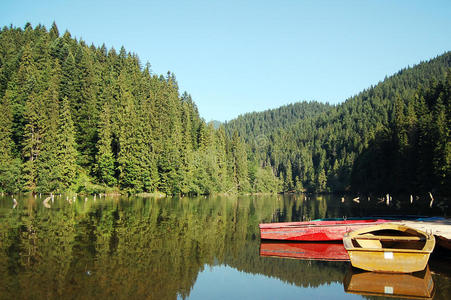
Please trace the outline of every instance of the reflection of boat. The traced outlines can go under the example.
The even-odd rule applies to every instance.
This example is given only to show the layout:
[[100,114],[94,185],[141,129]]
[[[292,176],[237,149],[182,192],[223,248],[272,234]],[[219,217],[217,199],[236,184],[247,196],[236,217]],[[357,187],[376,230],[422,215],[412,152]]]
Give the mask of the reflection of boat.
[[260,255],[265,256],[311,260],[341,261],[349,261],[349,257],[342,243],[286,243],[266,242],[260,243]]
[[385,219],[370,219],[328,220],[316,220],[304,222],[295,222],[273,223],[259,224],[260,229],[261,239],[274,240],[310,241],[341,241],[345,233],[365,227],[377,224],[381,224],[390,221]]
[[441,236],[438,236],[438,243],[440,246],[449,250],[451,250],[451,239],[449,239],[445,237]]
[[410,274],[393,274],[359,271],[355,269],[350,269],[347,273],[343,282],[344,289],[347,293],[362,294],[360,295],[373,296],[398,297],[414,299],[432,299],[435,291],[432,277],[428,267],[423,271]]
[[435,239],[433,235],[405,226],[396,224],[387,223],[364,228],[345,234],[343,239],[344,245],[350,256],[351,264],[355,267],[370,271],[404,273],[414,272],[423,270],[427,264],[430,255],[435,245]]

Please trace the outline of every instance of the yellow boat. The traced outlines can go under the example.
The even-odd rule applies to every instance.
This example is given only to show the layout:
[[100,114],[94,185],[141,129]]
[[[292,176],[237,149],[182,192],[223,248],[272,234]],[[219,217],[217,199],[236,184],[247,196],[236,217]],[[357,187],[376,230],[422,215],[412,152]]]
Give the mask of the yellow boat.
[[424,271],[408,274],[404,274],[367,272],[355,269],[350,269],[347,273],[343,281],[344,289],[347,293],[359,294],[369,296],[378,296],[413,299],[433,299],[435,292],[434,282],[428,266]]
[[348,252],[352,266],[368,271],[398,273],[410,273],[424,270],[427,264],[430,254],[434,248],[435,244],[435,240],[434,235],[402,225],[389,223],[385,223],[353,231],[346,234],[343,239],[344,247]]

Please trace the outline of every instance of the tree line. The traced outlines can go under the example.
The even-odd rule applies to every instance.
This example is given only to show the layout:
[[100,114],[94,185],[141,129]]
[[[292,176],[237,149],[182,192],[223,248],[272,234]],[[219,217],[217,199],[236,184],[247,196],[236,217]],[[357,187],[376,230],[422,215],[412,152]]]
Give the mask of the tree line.
[[169,71],[165,76],[152,73],[150,63],[142,65],[137,55],[126,51],[123,46],[118,52],[113,48],[89,46],[82,40],[73,38],[68,31],[61,35],[55,22],[48,31],[42,24],[34,27],[27,23],[24,28],[4,27],[0,32],[0,191],[5,192],[29,191],[43,193],[71,191],[92,193],[119,190],[133,193],[158,191],[168,194],[205,194],[219,192],[277,192],[279,180],[272,174],[272,169],[254,165],[249,174],[246,144],[237,133],[228,136],[223,128],[215,129],[200,118],[197,107],[188,92],[180,93],[175,75]]
[[71,191],[92,193],[113,191],[142,192],[162,192],[166,194],[191,194],[267,192],[339,192],[347,191],[393,193],[419,193],[429,191],[450,194],[451,163],[450,120],[451,52],[402,70],[338,105],[310,102],[300,102],[262,112],[245,114],[216,128],[202,119],[192,98],[187,92],[180,93],[175,75],[169,71],[165,76],[153,73],[149,63],[142,65],[137,55],[122,48],[118,51],[86,44],[83,40],[72,38],[68,31],[61,36],[55,22],[48,31],[44,26],[26,24],[24,28],[4,27],[0,33],[0,192],[30,191],[43,193]]

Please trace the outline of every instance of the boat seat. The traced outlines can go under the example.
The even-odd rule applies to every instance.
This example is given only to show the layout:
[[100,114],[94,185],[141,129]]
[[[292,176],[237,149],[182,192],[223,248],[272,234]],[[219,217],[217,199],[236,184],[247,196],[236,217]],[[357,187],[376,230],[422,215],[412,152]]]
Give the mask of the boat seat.
[[382,244],[379,240],[375,239],[363,239],[357,238],[359,239],[355,239],[355,240],[360,247],[365,248],[382,248]]
[[358,238],[360,240],[371,240],[390,241],[422,241],[426,239],[424,237],[416,236],[388,236],[382,235],[366,234],[362,234],[364,235],[359,235]]

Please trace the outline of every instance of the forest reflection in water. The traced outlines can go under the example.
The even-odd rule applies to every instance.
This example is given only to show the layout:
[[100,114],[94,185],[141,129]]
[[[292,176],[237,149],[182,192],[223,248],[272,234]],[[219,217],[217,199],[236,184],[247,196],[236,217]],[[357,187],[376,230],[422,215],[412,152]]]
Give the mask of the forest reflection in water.
[[[216,298],[222,290],[220,297],[229,298],[258,296],[250,290],[271,286],[271,290],[281,299],[299,295],[317,297],[352,298],[357,296],[346,292],[343,283],[350,269],[349,262],[334,261],[330,262],[264,257],[259,255],[260,243],[258,224],[262,222],[293,221],[320,218],[364,216],[372,214],[407,214],[440,215],[444,212],[437,208],[430,209],[427,202],[410,205],[408,199],[396,202],[389,206],[366,201],[354,202],[351,197],[342,202],[340,197],[328,195],[248,196],[229,197],[221,196],[186,198],[164,198],[160,199],[135,197],[77,198],[70,204],[63,195],[44,205],[43,198],[28,196],[16,197],[18,204],[14,209],[11,196],[0,196],[0,299],[63,299],[123,298],[136,299]],[[449,269],[440,262],[436,272],[431,265],[432,280],[435,286],[435,299],[449,299],[451,294],[451,281]],[[261,298],[271,298],[271,293],[263,293]]]

